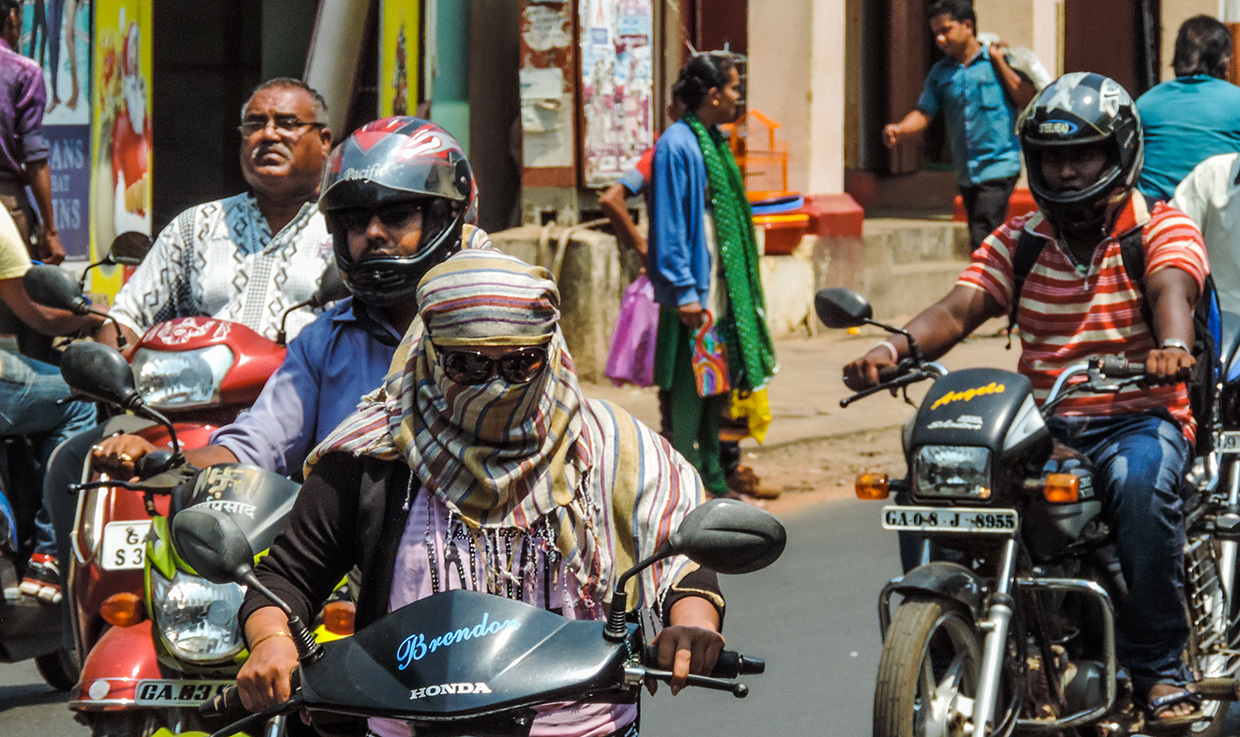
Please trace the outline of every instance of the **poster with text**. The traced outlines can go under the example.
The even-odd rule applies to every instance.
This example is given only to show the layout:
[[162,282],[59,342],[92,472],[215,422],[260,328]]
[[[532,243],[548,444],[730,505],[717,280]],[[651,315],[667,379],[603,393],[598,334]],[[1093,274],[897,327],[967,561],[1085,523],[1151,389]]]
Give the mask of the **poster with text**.
[[89,255],[89,229],[91,85],[91,15],[89,5],[79,0],[26,0],[23,7],[22,26],[17,51],[36,61],[42,67],[47,100],[42,127],[50,147],[49,167],[51,178],[54,221],[68,260],[85,261]]
[[584,124],[582,151],[586,187],[603,188],[616,181],[624,172],[634,167],[641,156],[653,143],[653,60],[652,53],[653,21],[652,0],[579,0],[581,67],[581,94]]
[[418,62],[420,51],[420,25],[421,3],[414,0],[380,0],[379,116],[384,117],[395,115],[416,115],[419,98]]
[[[91,188],[91,246],[95,259],[105,253],[116,235],[131,231],[151,235],[151,111],[150,84],[152,64],[151,56],[152,0],[95,0],[95,37],[93,75],[93,162]],[[98,291],[113,292],[119,287],[119,269],[116,274],[96,276],[92,284]]]

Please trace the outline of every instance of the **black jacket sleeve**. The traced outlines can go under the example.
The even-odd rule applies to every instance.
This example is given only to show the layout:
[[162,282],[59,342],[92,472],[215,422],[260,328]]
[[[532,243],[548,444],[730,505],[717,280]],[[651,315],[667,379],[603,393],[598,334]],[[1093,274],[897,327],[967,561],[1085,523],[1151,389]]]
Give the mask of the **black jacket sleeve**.
[[[283,530],[256,568],[259,580],[287,603],[295,614],[308,624],[315,613],[356,561],[356,537],[361,460],[344,453],[333,453],[322,458],[303,485]],[[255,610],[271,604],[260,593],[250,590],[238,615],[242,625]]]
[[721,630],[725,613],[724,600],[719,586],[717,574],[712,570],[703,567],[699,567],[677,582],[664,599],[661,617],[665,626],[670,626],[670,615],[672,607],[678,600],[691,596],[697,596],[711,602],[718,611],[720,620]]

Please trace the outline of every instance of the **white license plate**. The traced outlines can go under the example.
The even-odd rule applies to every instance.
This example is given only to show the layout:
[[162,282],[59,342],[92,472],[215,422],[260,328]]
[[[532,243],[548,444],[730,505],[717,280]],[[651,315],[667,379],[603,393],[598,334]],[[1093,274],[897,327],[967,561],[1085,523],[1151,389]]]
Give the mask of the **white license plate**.
[[921,531],[962,533],[983,533],[1004,534],[1014,532],[1018,526],[1018,513],[1013,509],[887,506],[882,509],[882,528],[890,530]]
[[169,680],[148,679],[139,681],[135,690],[135,704],[141,706],[197,706],[209,700],[231,685],[235,685],[236,681]]
[[109,523],[105,526],[101,546],[100,565],[102,569],[112,571],[138,569],[143,568],[145,556],[145,543],[151,524],[150,520],[133,520]]
[[1221,453],[1240,453],[1240,432],[1231,431],[1221,433],[1218,444],[1217,450]]

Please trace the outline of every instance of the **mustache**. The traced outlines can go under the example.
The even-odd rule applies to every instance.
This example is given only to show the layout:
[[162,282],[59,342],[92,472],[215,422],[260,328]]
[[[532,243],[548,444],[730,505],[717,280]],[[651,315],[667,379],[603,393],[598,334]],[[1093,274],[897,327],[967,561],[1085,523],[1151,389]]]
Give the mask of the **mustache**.
[[251,162],[257,162],[258,159],[269,153],[275,153],[289,159],[292,159],[292,153],[290,148],[282,142],[269,142],[261,144],[254,149],[250,156]]

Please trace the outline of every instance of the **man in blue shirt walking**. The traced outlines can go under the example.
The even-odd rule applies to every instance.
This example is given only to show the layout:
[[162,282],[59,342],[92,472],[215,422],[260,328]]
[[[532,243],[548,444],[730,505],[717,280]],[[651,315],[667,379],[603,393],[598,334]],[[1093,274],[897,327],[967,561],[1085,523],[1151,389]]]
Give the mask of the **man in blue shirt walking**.
[[1014,127],[1018,112],[1033,98],[1034,86],[1009,66],[1002,42],[984,47],[976,37],[976,19],[971,0],[939,0],[931,5],[927,14],[937,47],[947,55],[932,67],[916,108],[899,121],[884,127],[884,142],[890,149],[907,137],[922,133],[940,112],[944,115],[960,191],[967,211],[971,244],[975,249],[1006,217],[1008,201],[1020,172],[1020,150]]
[[1213,17],[1200,15],[1184,21],[1177,35],[1172,65],[1177,78],[1156,85],[1138,99],[1135,105],[1142,120],[1145,164],[1137,186],[1143,194],[1164,201],[1171,199],[1177,186],[1198,164],[1215,155],[1240,151],[1240,88],[1226,81],[1227,70],[1233,53],[1232,39],[1226,26]]

